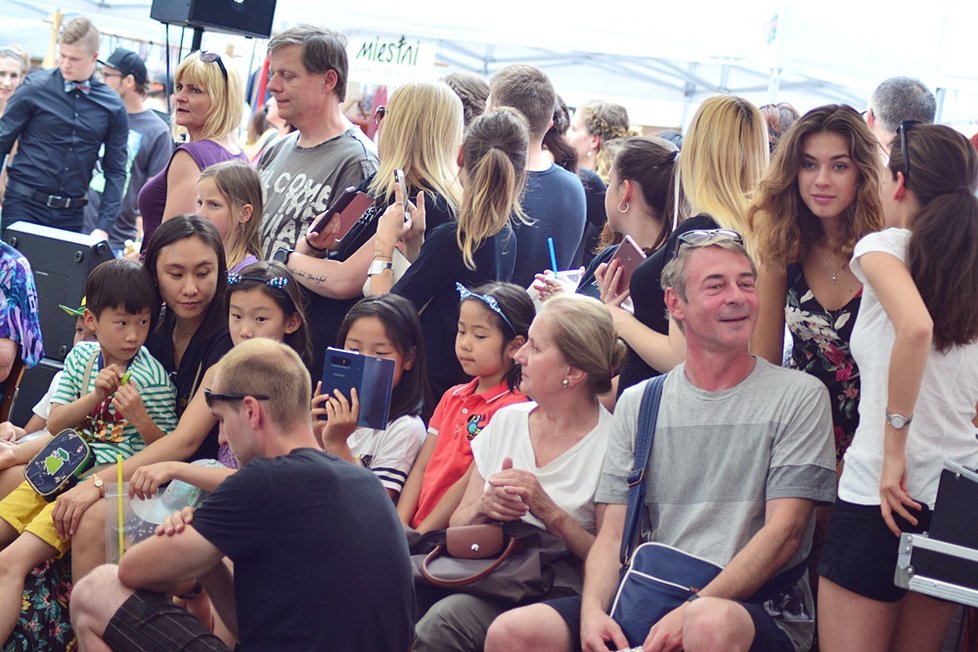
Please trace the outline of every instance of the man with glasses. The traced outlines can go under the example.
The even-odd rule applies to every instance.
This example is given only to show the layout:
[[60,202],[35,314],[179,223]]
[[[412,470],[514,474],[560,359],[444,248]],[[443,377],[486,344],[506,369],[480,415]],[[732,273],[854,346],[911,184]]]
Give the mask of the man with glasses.
[[[646,644],[646,650],[798,650],[810,648],[814,631],[814,607],[807,577],[807,559],[814,523],[814,506],[834,500],[835,470],[829,401],[824,385],[806,374],[777,367],[749,353],[749,342],[757,318],[756,269],[737,234],[728,230],[690,231],[680,236],[679,251],[662,273],[666,307],[683,330],[687,344],[687,359],[665,379],[649,467],[645,475],[647,520],[644,540],[669,545],[725,567],[724,571],[652,626],[644,641],[628,641],[609,613],[619,580],[619,548],[623,533],[640,406],[645,384],[627,389],[619,399],[596,501],[608,504],[605,516],[587,560],[583,596],[536,605],[504,614],[490,627],[486,652],[513,649],[580,649],[596,651]],[[767,593],[778,596],[762,603],[748,599],[773,578]]]
[[260,234],[263,257],[270,260],[278,250],[284,261],[304,236],[314,217],[324,212],[344,188],[357,185],[377,170],[377,155],[361,141],[362,132],[343,115],[340,104],[345,100],[348,70],[345,37],[338,33],[308,25],[299,25],[278,34],[269,42],[269,78],[267,88],[276,101],[279,115],[297,131],[279,140],[263,154],[258,164],[266,199]]
[[899,125],[903,122],[908,121],[930,124],[934,122],[936,113],[936,101],[932,92],[919,80],[906,77],[894,77],[884,81],[873,92],[865,116],[866,121],[871,130],[876,135],[885,154],[888,154]]
[[19,139],[18,152],[8,166],[8,180],[3,200],[3,226],[21,220],[77,232],[83,229],[83,208],[87,203],[86,192],[103,144],[102,167],[105,179],[104,191],[92,234],[106,239],[118,215],[126,176],[128,121],[126,110],[119,96],[94,76],[100,39],[99,32],[87,18],[79,17],[66,23],[61,31],[59,43],[59,67],[30,74],[11,98],[0,121],[0,159],[6,156]]
[[[103,64],[102,77],[106,85],[117,93],[124,103],[128,115],[129,127],[127,143],[128,154],[126,170],[127,174],[125,191],[119,216],[109,234],[109,243],[116,255],[122,255],[126,240],[135,240],[137,236],[138,194],[145,183],[167,165],[173,150],[173,141],[167,124],[155,112],[145,108],[144,101],[147,93],[148,77],[146,65],[137,53],[118,47]],[[96,225],[105,185],[105,177],[102,166],[97,164],[87,195],[88,203],[84,209],[85,229],[91,231]]]
[[[170,517],[158,530],[158,535],[127,550],[120,566],[100,566],[75,585],[71,603],[74,629],[82,649],[145,650],[230,650],[190,613],[174,605],[168,594],[191,596],[205,588],[216,610],[244,650],[408,650],[413,639],[414,595],[411,565],[404,534],[390,498],[372,473],[321,451],[311,428],[308,397],[312,394],[309,376],[295,351],[281,343],[258,337],[240,344],[223,358],[213,386],[205,391],[206,402],[220,423],[220,440],[227,441],[241,466],[195,512],[189,508]],[[233,574],[223,560],[226,556],[233,564]]]

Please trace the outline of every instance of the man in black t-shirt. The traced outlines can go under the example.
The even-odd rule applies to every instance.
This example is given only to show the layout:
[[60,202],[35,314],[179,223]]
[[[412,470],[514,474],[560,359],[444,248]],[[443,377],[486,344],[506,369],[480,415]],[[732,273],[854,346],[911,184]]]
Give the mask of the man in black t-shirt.
[[[81,648],[122,650],[227,649],[226,644],[206,630],[195,617],[172,603],[167,595],[191,595],[205,588],[217,612],[240,643],[240,650],[408,650],[413,639],[414,593],[410,560],[403,531],[390,500],[372,473],[319,451],[309,417],[310,379],[296,353],[283,344],[258,338],[239,345],[224,357],[212,390],[206,390],[207,403],[220,422],[222,441],[227,441],[242,467],[216,490],[195,513],[188,509],[167,519],[154,537],[127,550],[120,566],[103,565],[77,583],[72,598],[73,623]],[[234,563],[233,575],[222,559],[226,556]]]

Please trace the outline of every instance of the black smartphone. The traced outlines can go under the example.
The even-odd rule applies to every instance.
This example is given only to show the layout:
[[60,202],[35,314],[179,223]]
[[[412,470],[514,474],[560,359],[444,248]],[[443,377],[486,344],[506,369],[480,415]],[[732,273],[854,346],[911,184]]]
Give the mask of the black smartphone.
[[357,188],[352,186],[346,188],[333,204],[309,228],[309,232],[321,233],[321,231],[332,218],[338,213],[344,210],[357,195]]

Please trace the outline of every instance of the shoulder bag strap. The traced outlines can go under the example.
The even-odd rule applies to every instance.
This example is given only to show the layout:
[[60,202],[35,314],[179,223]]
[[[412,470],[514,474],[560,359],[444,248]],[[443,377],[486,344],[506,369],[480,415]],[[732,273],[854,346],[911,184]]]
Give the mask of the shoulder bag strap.
[[656,426],[663,385],[668,374],[663,374],[648,381],[643,394],[638,418],[635,442],[633,468],[627,479],[629,487],[626,516],[620,551],[620,560],[623,566],[627,564],[640,536],[646,489],[645,474],[648,467]]
[[96,362],[100,354],[100,348],[96,348],[96,350],[87,362],[83,375],[81,386],[81,391],[80,396],[83,396],[87,394],[91,376],[93,370]]

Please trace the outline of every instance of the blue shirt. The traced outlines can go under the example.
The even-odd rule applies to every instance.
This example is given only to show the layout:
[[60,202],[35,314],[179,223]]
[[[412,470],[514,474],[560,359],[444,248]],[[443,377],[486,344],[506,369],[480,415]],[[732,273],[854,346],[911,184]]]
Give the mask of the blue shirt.
[[96,227],[109,232],[119,212],[125,182],[128,157],[127,144],[129,129],[127,112],[118,94],[100,81],[91,79],[91,92],[86,94],[79,90],[65,91],[65,81],[59,69],[37,71],[28,76],[10,99],[0,121],[0,159],[8,154],[14,143],[19,139],[19,149],[8,170],[8,178],[47,194],[76,198],[85,197],[103,142],[106,149],[101,163],[106,179]]

